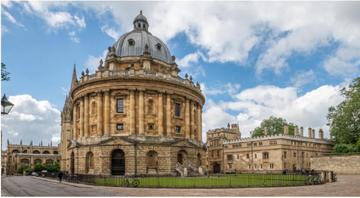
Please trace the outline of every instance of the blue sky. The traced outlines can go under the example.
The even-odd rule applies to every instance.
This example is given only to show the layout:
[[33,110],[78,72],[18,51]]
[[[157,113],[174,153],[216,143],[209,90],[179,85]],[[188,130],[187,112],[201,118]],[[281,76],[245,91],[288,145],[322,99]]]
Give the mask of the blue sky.
[[150,24],[149,31],[167,43],[181,70],[181,74],[190,73],[201,84],[207,100],[203,110],[204,133],[209,129],[225,126],[227,122],[239,123],[243,136],[248,136],[250,131],[264,119],[272,115],[282,117],[303,127],[324,128],[327,134],[326,115],[328,107],[339,103],[342,99],[338,91],[359,75],[360,65],[360,18],[358,2],[281,3],[215,2],[79,2],[22,2],[2,1],[1,12],[2,21],[1,59],[7,66],[12,80],[2,83],[2,93],[6,93],[15,104],[13,112],[2,119],[5,139],[16,142],[22,139],[27,142],[36,137],[46,142],[59,140],[59,117],[70,82],[73,65],[76,64],[78,73],[87,68],[93,71],[109,46],[113,44],[119,36],[131,30],[133,19],[142,9]]

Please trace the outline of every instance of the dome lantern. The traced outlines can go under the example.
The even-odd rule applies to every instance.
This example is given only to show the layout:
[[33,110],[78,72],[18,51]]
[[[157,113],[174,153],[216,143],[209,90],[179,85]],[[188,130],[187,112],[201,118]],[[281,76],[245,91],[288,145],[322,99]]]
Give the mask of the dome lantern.
[[148,27],[149,25],[147,21],[147,18],[142,14],[142,10],[141,10],[139,15],[136,16],[133,22],[134,25],[134,29],[137,30],[141,30],[148,31]]

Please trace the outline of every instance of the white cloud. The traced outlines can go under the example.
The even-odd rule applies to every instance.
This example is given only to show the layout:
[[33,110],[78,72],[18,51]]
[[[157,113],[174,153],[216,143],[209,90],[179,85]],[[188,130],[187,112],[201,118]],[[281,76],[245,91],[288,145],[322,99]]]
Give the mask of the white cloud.
[[201,83],[201,87],[205,95],[216,95],[227,94],[231,96],[238,92],[241,86],[240,84],[236,83],[227,83],[218,85],[214,87],[207,87],[205,84]]
[[301,87],[315,80],[316,75],[315,74],[312,69],[307,71],[302,72],[295,74],[295,75],[291,80],[292,85],[295,87]]
[[[204,119],[204,129],[214,127],[213,122],[217,124],[230,122],[235,117],[240,126],[243,136],[249,136],[250,131],[259,125],[261,121],[271,116],[275,116],[284,118],[288,121],[304,127],[312,127],[317,129],[322,128],[324,129],[327,137],[328,137],[328,128],[326,125],[326,117],[329,107],[336,105],[344,99],[340,94],[340,86],[323,85],[300,96],[297,93],[297,88],[293,87],[288,87],[282,88],[274,86],[259,86],[241,91],[241,92],[235,95],[231,101],[221,101],[216,104],[213,103],[209,106],[218,110],[218,113],[212,109],[212,112],[207,109],[206,108],[204,114],[210,120],[208,121]],[[237,113],[234,117],[228,113],[229,110]],[[221,118],[217,123],[216,119],[219,117]],[[222,118],[230,119],[226,121]]]
[[[20,140],[22,140],[24,144],[28,144],[32,140],[36,143],[42,141],[46,144],[52,140],[54,144],[58,142],[60,135],[60,111],[54,107],[55,106],[48,101],[44,100],[38,100],[34,98],[30,95],[18,95],[14,96],[10,96],[9,99],[14,105],[12,111],[7,115],[2,117],[2,125],[3,139],[5,143],[8,138],[10,141],[10,143],[19,143]],[[4,143],[3,146],[7,146]]]
[[178,61],[177,62],[180,68],[186,68],[190,67],[194,64],[196,64],[198,63],[200,59],[206,60],[205,56],[200,52],[198,50],[197,52],[191,53],[186,55]]
[[100,60],[102,59],[104,62],[107,53],[107,49],[103,51],[102,55],[97,56],[89,55],[84,65],[85,67],[84,69],[88,68],[90,72],[95,72],[99,65]]
[[358,47],[342,47],[338,49],[334,56],[329,57],[324,63],[325,70],[332,75],[350,77],[357,77],[360,73],[360,55],[359,57],[360,46]]
[[117,40],[118,40],[120,36],[119,31],[118,31],[115,29],[107,26],[103,26],[102,28],[101,26],[101,30],[116,41]]
[[9,12],[4,9],[2,9],[2,12],[7,19],[12,23],[20,27],[24,27],[24,25],[17,21]]

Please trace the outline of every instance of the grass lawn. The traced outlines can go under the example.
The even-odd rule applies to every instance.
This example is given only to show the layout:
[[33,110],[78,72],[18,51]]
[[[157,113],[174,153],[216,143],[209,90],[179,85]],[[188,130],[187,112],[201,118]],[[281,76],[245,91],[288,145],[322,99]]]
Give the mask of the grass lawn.
[[[291,175],[269,174],[238,174],[236,175],[213,176],[207,177],[148,177],[136,178],[140,181],[138,187],[155,187],[162,188],[160,187],[177,188],[210,188],[215,187],[219,188],[234,187],[255,187],[278,186],[288,186],[305,185],[306,176],[300,175]],[[127,186],[126,179],[122,177],[113,177],[109,178],[97,178],[93,181],[96,185],[113,186]],[[130,179],[131,184],[132,179]]]

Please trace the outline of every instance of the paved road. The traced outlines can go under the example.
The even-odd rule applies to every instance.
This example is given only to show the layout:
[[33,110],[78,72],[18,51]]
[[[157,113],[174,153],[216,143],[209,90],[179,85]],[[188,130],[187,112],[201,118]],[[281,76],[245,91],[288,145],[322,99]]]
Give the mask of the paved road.
[[9,177],[2,177],[1,182],[1,190],[2,196],[64,196],[124,196],[126,194],[113,191],[110,191],[101,187],[95,186],[91,186],[79,184],[73,184],[65,182],[64,183],[60,183],[54,180],[40,178],[28,176],[11,176]]
[[131,188],[109,187],[92,186],[80,184],[74,184],[65,182],[60,184],[56,181],[46,179],[27,176],[27,177],[20,176],[8,177],[2,178],[2,189],[1,191],[3,196],[360,196],[360,175],[340,175],[338,178],[338,182],[321,185],[312,186],[290,187],[262,188],[249,188],[227,189],[162,189],[140,188]]

